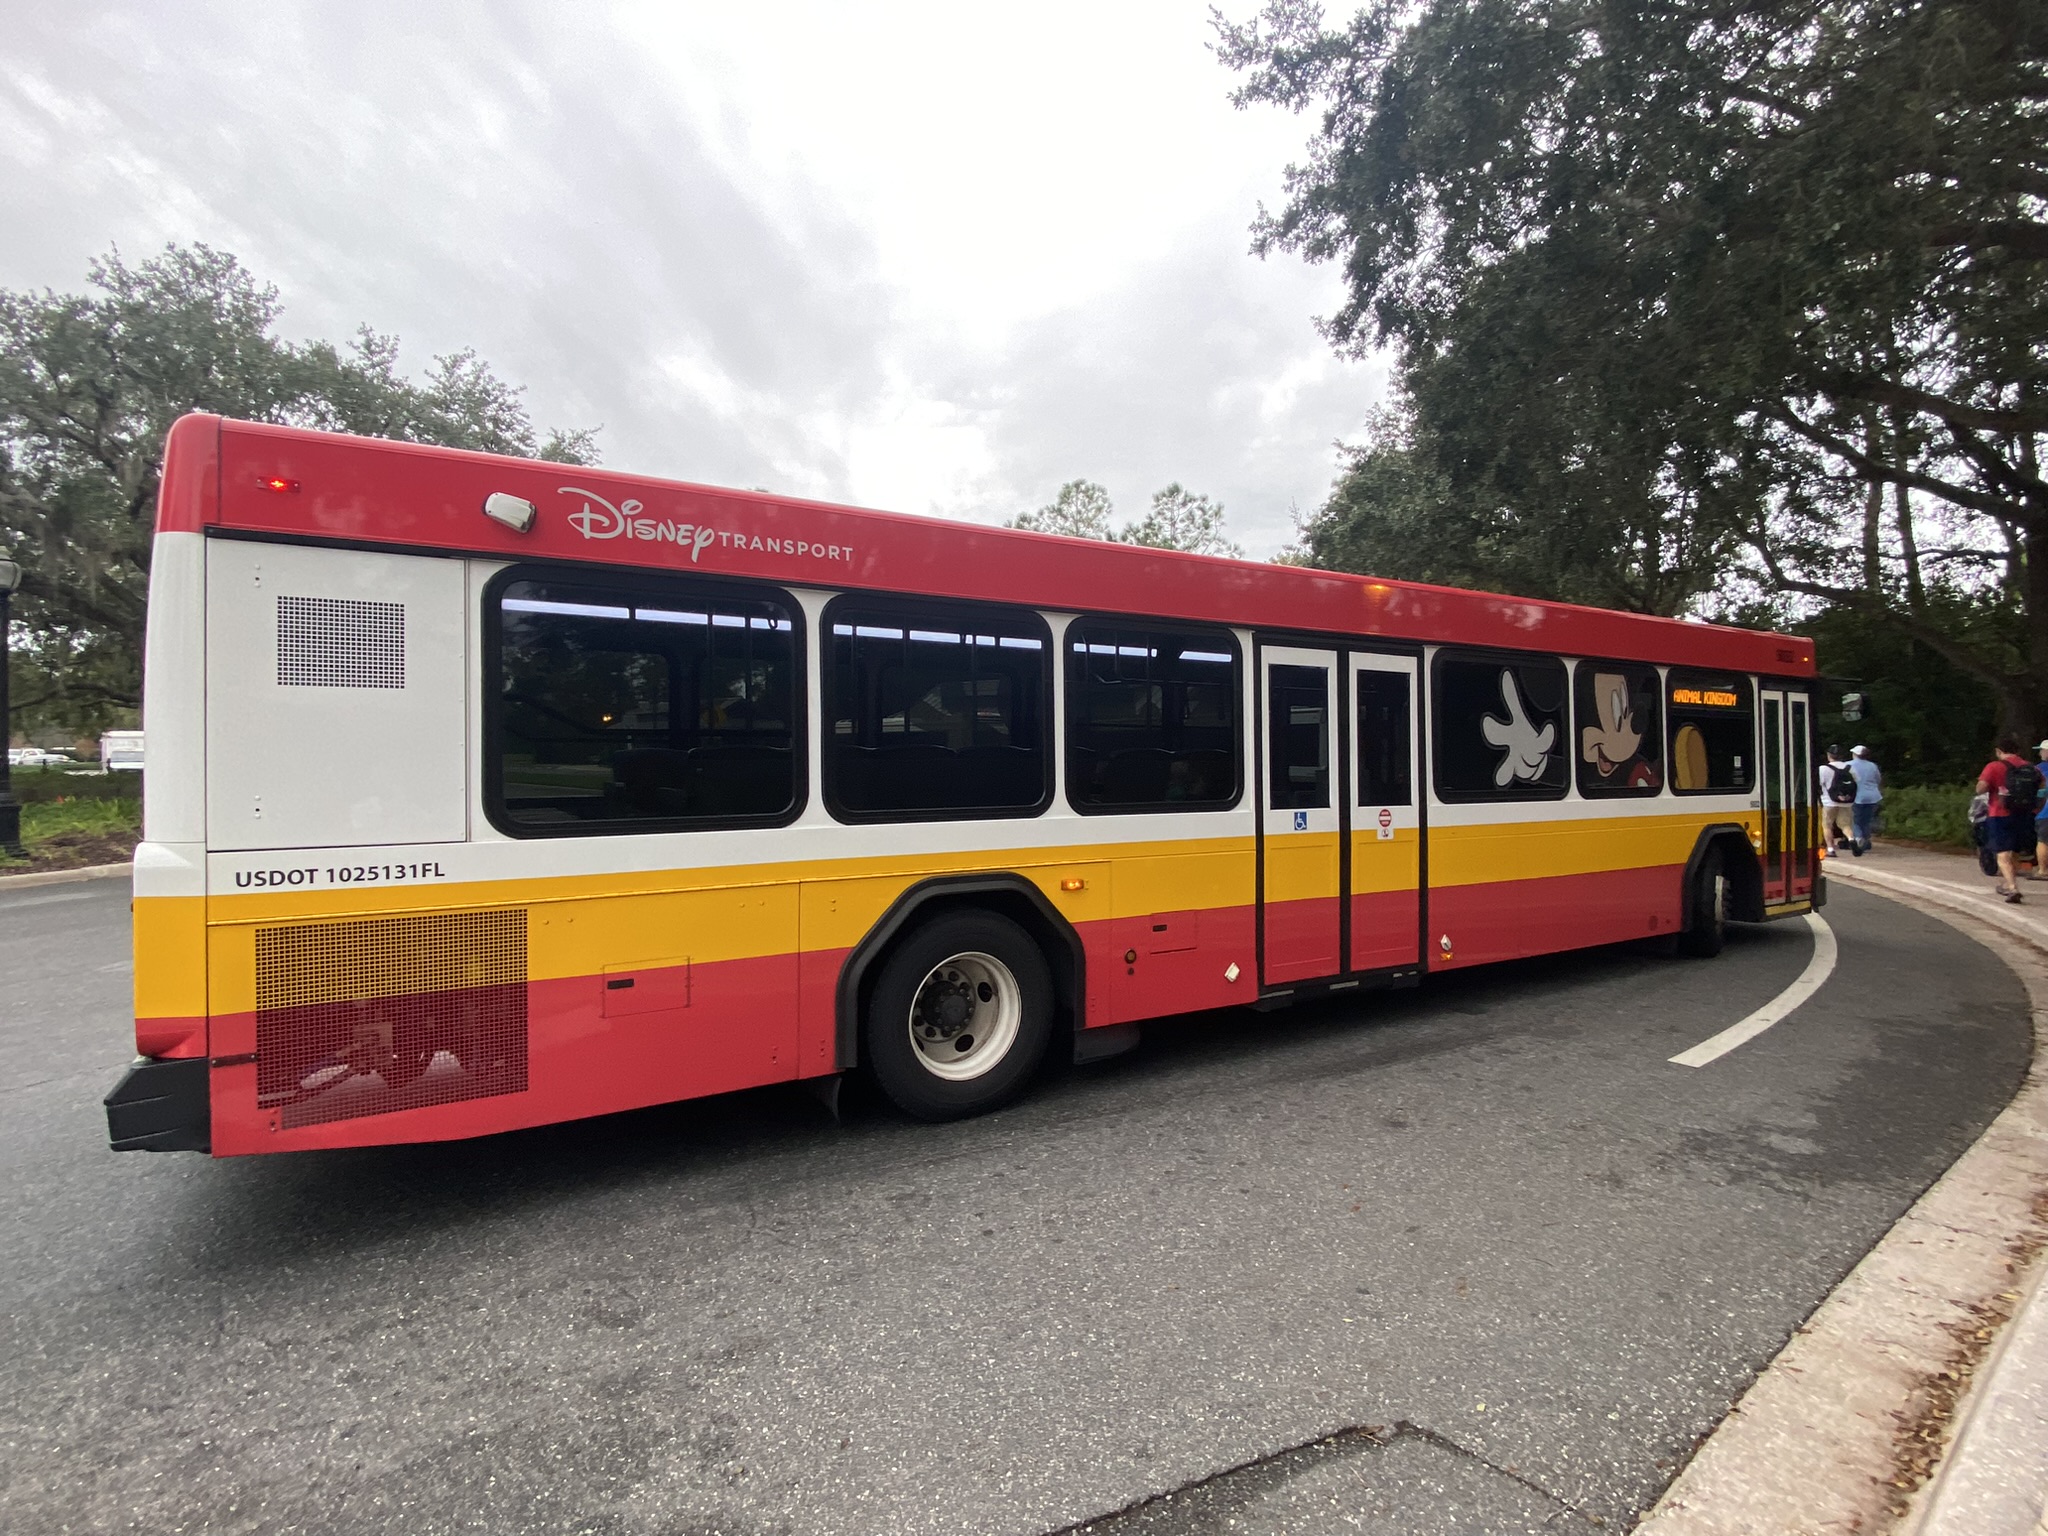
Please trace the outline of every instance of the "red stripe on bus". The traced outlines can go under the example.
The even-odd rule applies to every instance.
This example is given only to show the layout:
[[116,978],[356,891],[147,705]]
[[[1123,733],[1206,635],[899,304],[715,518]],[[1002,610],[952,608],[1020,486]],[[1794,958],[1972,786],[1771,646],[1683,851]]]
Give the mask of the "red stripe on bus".
[[136,1049],[139,1055],[159,1059],[184,1059],[207,1055],[207,1018],[200,1017],[157,1017],[137,1018],[135,1022]]
[[1414,889],[1354,894],[1351,899],[1351,969],[1363,971],[1414,965],[1417,959],[1419,897]]
[[[1673,865],[1438,888],[1429,893],[1428,966],[1435,971],[1621,941],[1677,930],[1684,868]],[[1440,941],[1450,939],[1448,953]]]
[[1339,945],[1340,900],[1334,896],[1268,903],[1264,909],[1264,982],[1269,986],[1316,979],[1336,974],[1340,970]]

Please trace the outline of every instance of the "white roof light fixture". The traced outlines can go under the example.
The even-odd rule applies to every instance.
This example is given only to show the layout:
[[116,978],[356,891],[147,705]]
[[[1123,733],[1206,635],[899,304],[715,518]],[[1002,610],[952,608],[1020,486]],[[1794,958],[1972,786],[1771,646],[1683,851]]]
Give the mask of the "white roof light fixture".
[[518,533],[525,534],[531,530],[537,515],[537,508],[534,503],[507,493],[491,493],[484,501],[482,510],[486,516]]

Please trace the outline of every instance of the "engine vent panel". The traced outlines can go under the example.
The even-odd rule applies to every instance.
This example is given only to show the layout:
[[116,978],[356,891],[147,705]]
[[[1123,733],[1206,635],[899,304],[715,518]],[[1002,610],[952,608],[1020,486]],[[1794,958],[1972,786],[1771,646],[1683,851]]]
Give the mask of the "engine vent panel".
[[404,603],[279,595],[277,599],[277,683],[282,686],[400,689],[406,687],[405,646],[405,607]]
[[526,1091],[528,1052],[526,912],[512,908],[259,928],[256,933],[257,1065],[258,1106],[279,1111],[282,1125],[293,1127]]

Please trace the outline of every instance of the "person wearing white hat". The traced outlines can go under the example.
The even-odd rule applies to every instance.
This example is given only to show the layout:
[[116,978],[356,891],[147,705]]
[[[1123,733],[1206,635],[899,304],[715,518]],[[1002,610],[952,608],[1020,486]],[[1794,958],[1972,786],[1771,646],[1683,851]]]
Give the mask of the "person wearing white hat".
[[1881,773],[1876,763],[1870,759],[1866,745],[1859,744],[1852,748],[1849,770],[1856,783],[1856,793],[1853,806],[1854,849],[1860,853],[1867,853],[1872,846],[1871,835],[1878,808],[1883,799]]

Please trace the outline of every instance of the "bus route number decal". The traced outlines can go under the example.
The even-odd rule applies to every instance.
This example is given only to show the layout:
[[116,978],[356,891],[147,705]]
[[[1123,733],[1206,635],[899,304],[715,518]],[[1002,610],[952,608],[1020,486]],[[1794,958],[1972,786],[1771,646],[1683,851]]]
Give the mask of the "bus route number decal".
[[446,874],[437,860],[406,863],[236,871],[233,881],[238,889],[299,888],[321,885],[372,884],[446,879]]

